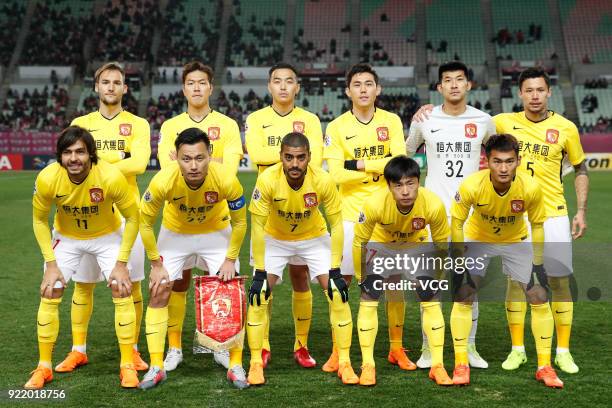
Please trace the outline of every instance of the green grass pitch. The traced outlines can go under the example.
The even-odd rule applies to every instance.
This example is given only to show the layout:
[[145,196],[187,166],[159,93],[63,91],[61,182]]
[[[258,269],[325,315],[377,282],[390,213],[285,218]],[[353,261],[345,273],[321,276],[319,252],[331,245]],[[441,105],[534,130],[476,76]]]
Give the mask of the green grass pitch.
[[[505,372],[500,366],[510,346],[503,303],[481,302],[477,342],[480,353],[491,364],[488,370],[472,369],[472,386],[440,388],[427,378],[427,371],[403,372],[386,362],[388,343],[384,307],[379,308],[380,322],[376,348],[378,386],[371,388],[343,386],[337,377],[319,370],[331,351],[326,301],[319,287],[313,285],[314,309],[309,348],[319,364],[316,369],[306,370],[298,367],[292,357],[293,333],[290,285],[284,284],[276,288],[271,334],[273,359],[266,372],[267,386],[238,391],[225,380],[225,372],[213,363],[211,355],[194,355],[190,353],[194,327],[193,293],[189,297],[183,340],[186,359],[176,371],[169,373],[167,383],[148,391],[120,389],[118,375],[118,352],[113,324],[113,308],[109,290],[98,284],[88,341],[89,364],[70,374],[56,374],[49,388],[66,390],[67,400],[62,403],[48,403],[54,406],[193,406],[334,406],[464,406],[502,407],[513,406],[545,406],[553,407],[610,406],[610,368],[612,364],[612,323],[610,302],[580,302],[576,304],[571,350],[581,370],[577,375],[560,374],[566,385],[565,390],[550,390],[535,381],[536,357],[528,319],[525,336],[529,362],[515,372]],[[18,404],[7,399],[7,390],[21,388],[37,361],[36,324],[42,261],[31,227],[31,196],[36,172],[7,172],[0,174],[0,258],[3,262],[0,271],[0,347],[1,353],[0,402],[17,406],[41,406],[39,402]],[[612,173],[592,173],[588,215],[589,229],[585,242],[610,242],[609,204],[612,200]],[[421,338],[417,304],[410,302],[407,307],[404,340],[411,359],[418,359]],[[66,291],[60,311],[61,327],[54,358],[56,364],[69,351],[71,343],[69,316],[72,286]],[[447,323],[445,358],[447,370],[452,367],[453,357],[449,318],[450,304],[444,304],[444,312]],[[566,180],[566,193],[572,215],[576,207],[571,175]],[[357,372],[360,362],[358,340],[354,331],[351,358]],[[255,174],[240,174],[248,197],[255,181]],[[241,251],[242,273],[248,273],[248,238]],[[358,289],[354,283],[351,289],[351,305],[354,318],[357,312]],[[148,172],[140,181],[141,192],[153,174]],[[245,344],[244,367],[248,370],[249,352]],[[140,336],[140,348],[147,357],[144,336]],[[575,259],[575,263],[591,261],[583,257]]]

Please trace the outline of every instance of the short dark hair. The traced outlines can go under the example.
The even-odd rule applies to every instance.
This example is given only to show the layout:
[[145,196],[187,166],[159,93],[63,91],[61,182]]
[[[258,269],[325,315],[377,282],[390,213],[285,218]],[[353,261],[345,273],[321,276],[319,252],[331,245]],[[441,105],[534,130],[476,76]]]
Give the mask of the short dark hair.
[[415,177],[420,180],[420,167],[416,161],[404,155],[398,155],[400,156],[393,157],[387,164],[384,169],[384,176],[388,184],[389,183],[393,182],[397,183],[404,177]]
[[486,157],[489,158],[493,150],[504,152],[514,151],[518,158],[519,152],[519,145],[517,139],[513,135],[509,134],[497,134],[490,136],[485,146]]
[[279,62],[275,64],[269,69],[268,81],[270,81],[274,72],[277,70],[282,69],[288,69],[292,71],[295,74],[296,78],[299,78],[299,74],[296,68],[291,64],[284,62]]
[[56,159],[58,163],[62,163],[62,152],[81,139],[85,145],[90,158],[91,162],[95,164],[98,162],[98,157],[94,138],[87,130],[78,126],[69,126],[60,133],[56,146]]
[[467,66],[463,62],[457,61],[450,61],[443,64],[439,66],[438,73],[438,81],[441,82],[444,73],[454,71],[463,71],[466,79],[469,79],[469,74]]
[[283,146],[294,147],[306,147],[309,152],[310,150],[310,144],[308,138],[304,134],[297,132],[291,132],[284,136],[281,142],[281,151]]
[[379,80],[378,75],[371,65],[364,63],[357,63],[350,68],[347,72],[346,77],[346,87],[349,88],[352,78],[356,75],[362,73],[369,73],[374,76],[374,81],[378,86]]
[[213,81],[213,69],[209,66],[205,64],[200,61],[195,60],[187,63],[183,66],[182,79],[182,83],[184,84],[186,80],[187,75],[195,71],[201,71],[206,73],[209,82],[212,83]]
[[177,152],[182,144],[193,145],[203,141],[208,151],[210,148],[210,141],[206,133],[200,129],[196,128],[188,128],[179,133],[175,141],[175,148]]
[[520,90],[522,89],[522,85],[525,80],[535,78],[544,78],[546,84],[549,89],[550,87],[550,78],[546,72],[542,69],[537,67],[531,67],[527,68],[521,72],[518,79],[519,89]]

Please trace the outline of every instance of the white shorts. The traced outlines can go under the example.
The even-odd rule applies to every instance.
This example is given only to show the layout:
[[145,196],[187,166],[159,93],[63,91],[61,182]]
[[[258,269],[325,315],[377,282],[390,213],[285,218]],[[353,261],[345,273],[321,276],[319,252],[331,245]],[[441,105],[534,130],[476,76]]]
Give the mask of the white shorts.
[[[306,262],[301,258],[296,256],[290,259],[288,263],[291,265],[302,266],[306,266]],[[249,250],[250,256],[249,264],[252,268],[253,267],[255,266],[254,259],[252,251],[252,243],[253,242],[249,241],[249,246],[250,246]]]
[[466,265],[470,274],[482,277],[486,275],[486,270],[491,258],[498,256],[502,256],[502,265],[504,273],[509,276],[513,280],[523,283],[528,284],[531,278],[533,259],[533,248],[531,242],[508,243],[504,244],[500,243],[489,243],[467,240],[466,238],[466,250],[464,256],[466,263],[469,261],[471,265]]
[[[182,270],[197,266],[208,265],[209,274],[216,274],[222,264],[225,260],[231,236],[231,228],[229,226],[222,230],[204,234],[183,234],[170,231],[161,225],[158,241],[158,249],[164,265],[168,272],[170,280],[174,281],[182,278]],[[240,268],[239,260],[236,260],[236,271],[239,272]]]
[[[67,284],[71,279],[75,280],[76,274],[82,259],[86,256],[90,257],[95,263],[96,269],[91,268],[88,273],[82,271],[80,278],[84,278],[84,282],[97,282],[100,272],[107,281],[115,265],[120,251],[122,236],[121,232],[118,230],[114,232],[97,238],[86,240],[79,240],[66,237],[55,231],[53,234],[53,248],[57,264]],[[57,282],[54,288],[61,288],[61,283]],[[127,269],[131,269],[130,261]]]
[[343,253],[341,265],[341,271],[342,275],[353,275],[355,274],[354,270],[353,255],[352,251],[353,247],[354,231],[355,223],[350,221],[343,221],[344,236],[343,249]]
[[[562,277],[573,274],[572,259],[572,240],[570,224],[568,216],[559,216],[557,217],[550,217],[545,220],[544,225],[545,244],[544,247],[544,266],[547,276]],[[529,240],[531,240],[531,224],[529,223]]]
[[319,237],[307,240],[295,241],[284,241],[278,240],[267,235],[265,237],[265,266],[267,273],[277,276],[282,280],[285,267],[289,263],[294,264],[298,261],[303,265],[307,265],[309,270],[309,274],[312,281],[316,281],[317,277],[321,275],[328,274],[331,267],[331,237],[326,234]]
[[[366,270],[362,277],[362,281],[369,274],[381,275],[384,279],[394,275],[401,275],[410,280],[414,280],[418,277],[424,276],[431,277],[436,277],[436,264],[433,260],[438,251],[433,243],[427,242],[416,244],[408,248],[395,248],[391,245],[383,243],[369,242],[366,247],[367,248],[366,263]],[[438,261],[439,270],[443,271],[443,263]]]
[[[73,278],[74,282],[89,283],[94,283],[103,281],[105,278],[100,269],[94,257],[90,255],[85,255],[81,260],[77,271]],[[138,234],[134,243],[132,250],[130,254],[129,261],[132,267],[130,271],[130,281],[135,282],[142,281],[145,277],[144,271],[145,255],[145,249],[140,234]],[[122,234],[125,226],[125,220],[123,218],[120,230]]]

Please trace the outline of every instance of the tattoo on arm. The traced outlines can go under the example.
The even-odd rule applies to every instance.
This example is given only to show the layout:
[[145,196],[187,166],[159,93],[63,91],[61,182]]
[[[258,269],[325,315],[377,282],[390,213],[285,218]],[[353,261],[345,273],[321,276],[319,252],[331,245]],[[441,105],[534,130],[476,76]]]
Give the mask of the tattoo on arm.
[[586,161],[584,161],[579,164],[575,166],[574,167],[576,175],[577,176],[582,175],[586,175],[588,178],[588,171],[586,163]]

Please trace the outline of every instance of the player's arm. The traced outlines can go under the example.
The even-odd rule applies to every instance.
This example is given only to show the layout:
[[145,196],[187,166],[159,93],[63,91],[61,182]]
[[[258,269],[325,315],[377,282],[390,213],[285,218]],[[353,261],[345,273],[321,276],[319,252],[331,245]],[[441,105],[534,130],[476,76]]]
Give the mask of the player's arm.
[[222,162],[229,175],[230,174],[237,174],[240,161],[243,156],[243,151],[239,128],[237,124],[234,120],[230,120],[228,126],[230,133],[224,149]]
[[586,163],[586,158],[580,141],[579,132],[574,124],[568,131],[567,145],[565,147],[568,159],[574,168],[576,174],[574,183],[575,187],[577,202],[577,211],[572,221],[572,235],[574,239],[578,239],[584,235],[587,229],[586,216],[589,182],[588,173]]
[[159,211],[165,203],[165,183],[160,183],[159,175],[164,173],[158,173],[151,181],[140,202],[140,208],[139,229],[145,250],[150,261],[155,261],[160,259],[160,255],[157,248],[156,239],[154,232],[154,227]]
[[174,132],[170,128],[167,124],[167,122],[164,122],[161,127],[160,132],[160,137],[158,145],[157,157],[161,168],[167,167],[169,163],[176,160],[176,153],[174,143],[176,136]]
[[406,154],[409,158],[415,155],[419,148],[424,142],[424,138],[422,133],[421,124],[419,123],[412,123],[410,127],[408,136],[406,140]]
[[453,254],[457,256],[461,256],[463,252],[464,232],[463,228],[468,216],[473,203],[472,195],[465,182],[463,182],[460,186],[454,200],[451,205],[451,242],[459,245],[452,245]]
[[359,222],[355,225],[353,243],[352,247],[354,272],[358,282],[361,282],[363,277],[362,268],[363,253],[366,249],[365,245],[369,242],[376,224],[376,220],[374,215],[367,204],[362,210],[359,216]]
[[265,144],[266,138],[261,124],[256,121],[253,117],[253,115],[249,115],[246,120],[245,141],[247,152],[252,163],[258,166],[261,165],[271,165],[279,162],[279,149],[274,146],[274,148],[270,148]]
[[450,233],[446,211],[443,202],[436,196],[435,200],[431,199],[436,203],[432,207],[432,213],[430,217],[430,230],[433,243],[440,250],[446,252],[448,251],[448,240]]
[[371,173],[383,174],[386,164],[390,161],[392,157],[405,154],[406,153],[403,127],[399,117],[395,117],[389,130],[391,142],[390,149],[390,157],[381,158],[372,160],[363,160],[364,168],[364,172]]
[[127,263],[135,240],[138,234],[139,228],[139,210],[137,202],[132,198],[127,181],[123,176],[116,178],[113,184],[113,201],[121,214],[125,219],[125,226],[122,238],[118,261]]
[[330,226],[331,244],[331,250],[332,256],[331,265],[332,269],[339,268],[341,264],[342,254],[343,250],[344,234],[342,219],[341,215],[342,207],[339,193],[336,187],[334,180],[326,173],[322,170],[320,178],[320,187],[322,194],[322,199],[325,209],[326,216]]
[[259,177],[254,188],[251,202],[249,208],[251,215],[251,242],[254,262],[256,270],[265,270],[265,253],[264,230],[270,211],[271,205],[271,196],[267,191],[262,181],[262,177]]
[[323,138],[322,129],[320,121],[315,115],[310,122],[308,129],[309,135],[311,155],[311,160],[310,165],[318,168],[322,167],[323,155]]
[[482,143],[483,147],[488,141],[491,136],[497,133],[496,123],[495,122],[493,118],[490,118],[488,122],[487,123],[487,130],[485,135],[483,138]]
[[327,129],[325,137],[324,156],[326,158],[328,165],[330,174],[335,183],[339,185],[364,183],[369,181],[369,176],[361,172],[353,170],[347,170],[345,167],[344,151],[340,143],[340,133],[335,131],[333,125],[329,125]]
[[130,149],[130,157],[119,161],[115,165],[122,173],[125,177],[139,175],[145,171],[151,155],[150,136],[150,129],[148,123],[143,120],[137,122],[136,130]]
[[227,281],[234,278],[237,272],[235,266],[236,261],[247,230],[247,218],[245,204],[245,199],[243,195],[243,189],[235,175],[227,187],[229,192],[227,196],[227,201],[230,212],[230,221],[232,229],[229,244],[227,250],[225,259],[219,270],[219,275],[220,279]]

